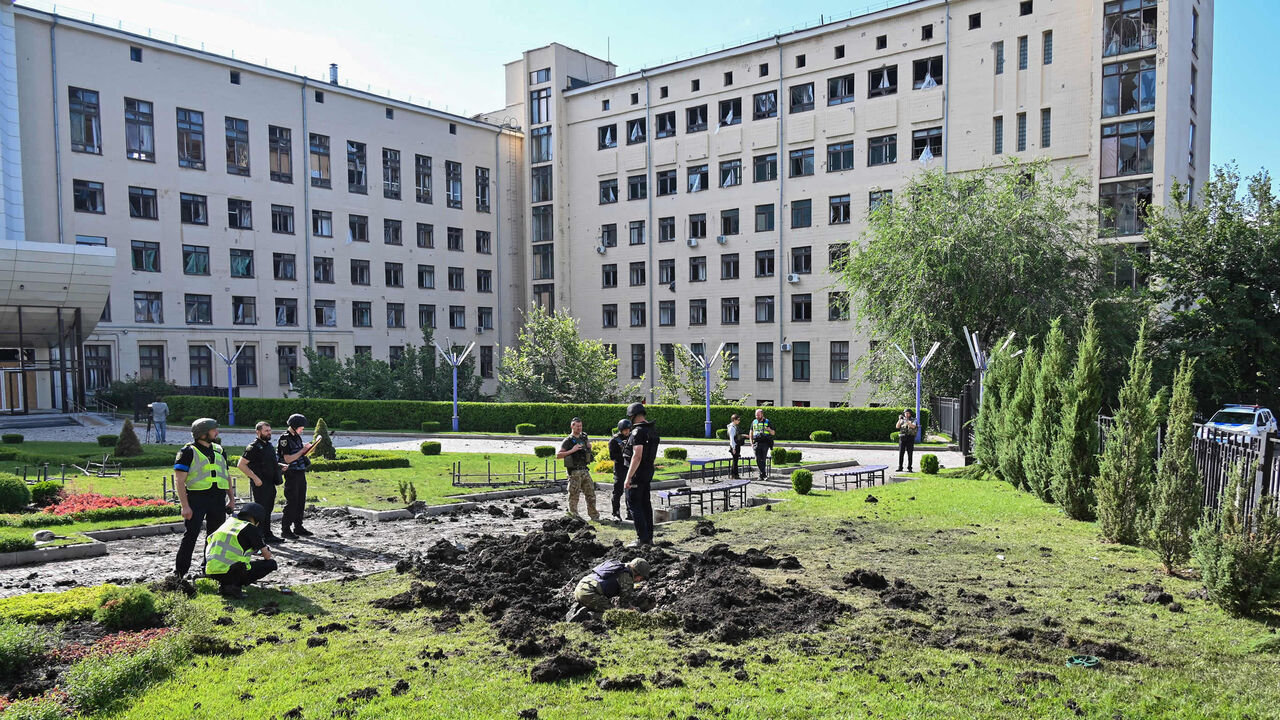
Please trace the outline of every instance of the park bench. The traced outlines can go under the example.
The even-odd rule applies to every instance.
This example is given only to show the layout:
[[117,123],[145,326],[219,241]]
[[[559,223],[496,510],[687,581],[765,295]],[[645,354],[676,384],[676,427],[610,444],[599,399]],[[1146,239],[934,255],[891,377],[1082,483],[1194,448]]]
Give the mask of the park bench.
[[841,483],[846,491],[851,482],[855,488],[861,487],[863,483],[873,487],[878,479],[884,485],[887,465],[866,465],[844,469],[827,471],[823,473],[824,485],[834,491],[837,483]]
[[723,502],[725,512],[730,508],[733,499],[738,497],[740,505],[745,504],[746,489],[751,481],[743,479],[725,481],[702,487],[685,487],[657,492],[658,497],[665,503],[670,506],[679,501],[691,509],[693,502],[698,502],[700,514],[706,514],[707,506],[709,503],[711,514],[715,512],[716,501]]

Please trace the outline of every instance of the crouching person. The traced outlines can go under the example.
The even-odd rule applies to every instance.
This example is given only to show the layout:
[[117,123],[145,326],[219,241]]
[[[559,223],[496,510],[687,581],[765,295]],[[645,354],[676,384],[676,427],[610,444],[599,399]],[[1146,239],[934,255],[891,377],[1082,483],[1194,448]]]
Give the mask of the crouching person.
[[614,560],[607,560],[595,568],[587,575],[580,580],[575,589],[574,596],[575,601],[566,616],[566,621],[573,622],[585,621],[590,618],[597,618],[613,606],[613,599],[632,590],[635,583],[646,579],[650,573],[649,563],[644,558],[636,558],[625,564]]
[[[227,521],[207,538],[205,574],[220,583],[220,594],[226,597],[240,598],[247,597],[241,587],[255,583],[279,567],[273,558],[269,547],[265,544],[261,530],[268,521],[264,507],[253,502],[244,505],[235,518]],[[252,555],[260,551],[264,557],[260,560],[253,560]]]

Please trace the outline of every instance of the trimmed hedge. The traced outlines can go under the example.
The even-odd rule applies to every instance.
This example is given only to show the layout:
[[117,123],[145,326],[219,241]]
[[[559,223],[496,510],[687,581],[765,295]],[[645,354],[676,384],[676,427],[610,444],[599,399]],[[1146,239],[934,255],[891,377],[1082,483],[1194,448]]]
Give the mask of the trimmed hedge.
[[715,431],[715,435],[717,439],[724,440],[728,441],[728,435],[727,428],[720,428]]
[[12,433],[7,433],[0,436],[0,440],[7,444],[21,444],[25,439],[22,434]]
[[115,434],[105,434],[101,435],[98,435],[96,439],[97,443],[100,447],[105,447],[114,448],[119,440],[119,435]]
[[13,476],[0,477],[0,512],[10,513],[20,511],[31,503],[31,494],[27,485],[21,480]]
[[441,442],[428,440],[423,442],[420,447],[422,454],[427,456],[440,455],[442,450]]
[[940,465],[939,459],[937,455],[931,453],[921,456],[921,471],[925,474],[933,475],[938,473]]
[[440,423],[437,421],[424,421],[419,425],[422,432],[438,432],[440,428]]
[[537,428],[536,424],[530,423],[519,423],[515,425],[515,432],[520,435],[535,435]]
[[[0,453],[0,459],[33,466],[47,464],[54,468],[64,464],[69,467],[73,464],[82,466],[88,461],[101,462],[104,452],[88,452],[73,454],[46,454],[23,450],[11,450],[6,453]],[[176,451],[172,448],[157,448],[153,446],[141,455],[130,457],[119,457],[108,451],[104,454],[111,454],[110,462],[119,462],[123,468],[172,467]]]
[[796,469],[791,476],[791,480],[793,488],[797,494],[806,495],[812,490],[813,476],[811,471],[804,469]]
[[93,522],[115,520],[178,516],[180,508],[176,505],[151,505],[102,508],[77,512],[65,515],[58,515],[42,512],[37,513],[0,515],[0,527],[16,527],[27,528],[73,524],[80,522]]
[[346,430],[350,431],[357,430],[359,426],[358,422],[354,420],[343,420],[339,422],[339,426],[342,430]]
[[361,450],[344,449],[340,451],[334,460],[318,460],[311,463],[310,472],[336,472],[358,470],[404,468],[410,467],[410,459],[402,453],[389,451]]
[[822,430],[818,430],[810,433],[810,440],[816,442],[831,442],[833,439],[833,432]]
[[548,458],[554,456],[557,451],[554,446],[546,445],[540,445],[533,448],[535,456],[539,458]]
[[93,616],[95,621],[109,629],[120,630],[138,629],[148,626],[156,614],[156,597],[146,586],[135,585],[127,588],[115,587],[104,591],[100,597],[100,604]]
[[803,452],[797,449],[788,449],[786,452],[786,462],[790,464],[794,464],[802,462]]
[[56,502],[63,489],[63,485],[57,481],[48,480],[36,483],[30,486],[31,502],[38,507],[46,507]]
[[2,537],[0,540],[0,553],[17,552],[35,549],[35,540],[31,537]]
[[788,462],[788,450],[781,447],[774,447],[771,452],[771,457],[773,465],[780,465]]
[[663,453],[664,458],[674,460],[686,460],[688,456],[688,452],[687,449],[680,447],[667,447],[669,448],[664,448]]
[[[289,414],[297,412],[316,417],[340,417],[357,421],[365,430],[399,430],[420,427],[423,421],[435,421],[447,428],[452,415],[451,402],[351,400],[295,398],[238,398],[237,411],[245,416],[262,418],[282,427]],[[528,423],[543,428],[563,427],[574,416],[581,417],[588,428],[613,427],[625,414],[625,404],[492,403],[463,402],[459,404],[460,429],[469,432],[511,432],[517,423]],[[814,430],[828,430],[845,442],[881,441],[893,429],[904,407],[862,408],[817,408],[776,407],[767,409],[779,441],[807,439]],[[670,437],[703,437],[705,410],[703,406],[655,405],[648,405],[648,415],[663,435]],[[188,417],[206,416],[226,420],[226,398],[174,396],[166,399],[173,413]],[[730,405],[712,406],[713,418],[726,423],[733,412],[748,416],[756,409]],[[921,421],[927,424],[929,413],[922,409]]]

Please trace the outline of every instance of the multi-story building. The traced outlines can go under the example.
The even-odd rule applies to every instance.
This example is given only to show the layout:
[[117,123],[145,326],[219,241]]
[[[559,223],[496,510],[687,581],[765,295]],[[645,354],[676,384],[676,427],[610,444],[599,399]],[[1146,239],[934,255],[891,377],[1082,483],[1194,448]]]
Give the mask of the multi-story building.
[[234,382],[248,395],[284,393],[306,346],[336,357],[363,351],[391,361],[425,324],[458,344],[476,340],[486,390],[493,391],[498,353],[527,305],[566,308],[618,353],[620,381],[643,377],[651,389],[658,359],[682,343],[703,354],[725,344],[736,394],[763,404],[827,405],[870,400],[849,372],[873,341],[856,333],[832,267],[863,234],[867,213],[927,167],[961,173],[1014,158],[1044,158],[1093,178],[1105,241],[1140,241],[1143,205],[1168,202],[1175,180],[1195,192],[1208,177],[1213,0],[915,0],[895,7],[620,76],[609,62],[555,43],[526,52],[505,67],[506,108],[470,119],[22,7],[14,8],[27,240],[116,247],[117,263],[110,302],[85,348],[86,386],[131,373],[169,377],[182,385],[222,385],[221,362],[207,347],[245,344]]
[[217,353],[240,349],[233,379],[244,395],[276,396],[286,392],[306,346],[333,357],[365,352],[393,363],[406,344],[422,344],[421,326],[433,327],[438,342],[476,343],[477,370],[493,391],[497,349],[511,333],[525,279],[509,270],[520,267],[518,184],[521,136],[495,125],[349,89],[327,83],[17,6],[15,11],[18,88],[25,121],[21,125],[27,240],[115,247],[117,260],[110,301],[84,347],[87,388],[130,374],[168,378],[183,386],[226,387],[226,367]]
[[1114,211],[1102,225],[1106,237],[1137,240],[1142,230],[1139,207],[1168,200],[1173,179],[1195,188],[1207,178],[1213,5],[1211,0],[919,0],[904,5],[620,76],[613,66],[557,44],[531,51],[507,67],[508,115],[526,124],[527,214],[533,259],[527,271],[535,302],[572,308],[586,331],[616,346],[621,379],[656,377],[655,360],[681,342],[701,353],[725,345],[739,392],[765,404],[824,405],[868,401],[867,389],[850,386],[850,365],[869,349],[870,339],[854,334],[846,299],[830,269],[864,231],[866,214],[925,167],[961,173],[1012,158],[1045,158],[1094,178],[1098,202]]

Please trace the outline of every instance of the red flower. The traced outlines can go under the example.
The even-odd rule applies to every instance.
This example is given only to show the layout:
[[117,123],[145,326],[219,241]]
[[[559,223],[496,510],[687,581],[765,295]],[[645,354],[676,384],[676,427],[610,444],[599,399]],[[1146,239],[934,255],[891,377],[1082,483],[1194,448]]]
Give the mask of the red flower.
[[67,515],[79,512],[98,509],[122,507],[153,506],[166,505],[164,500],[116,496],[106,496],[95,493],[77,493],[68,495],[56,504],[49,507],[44,511],[56,515]]

